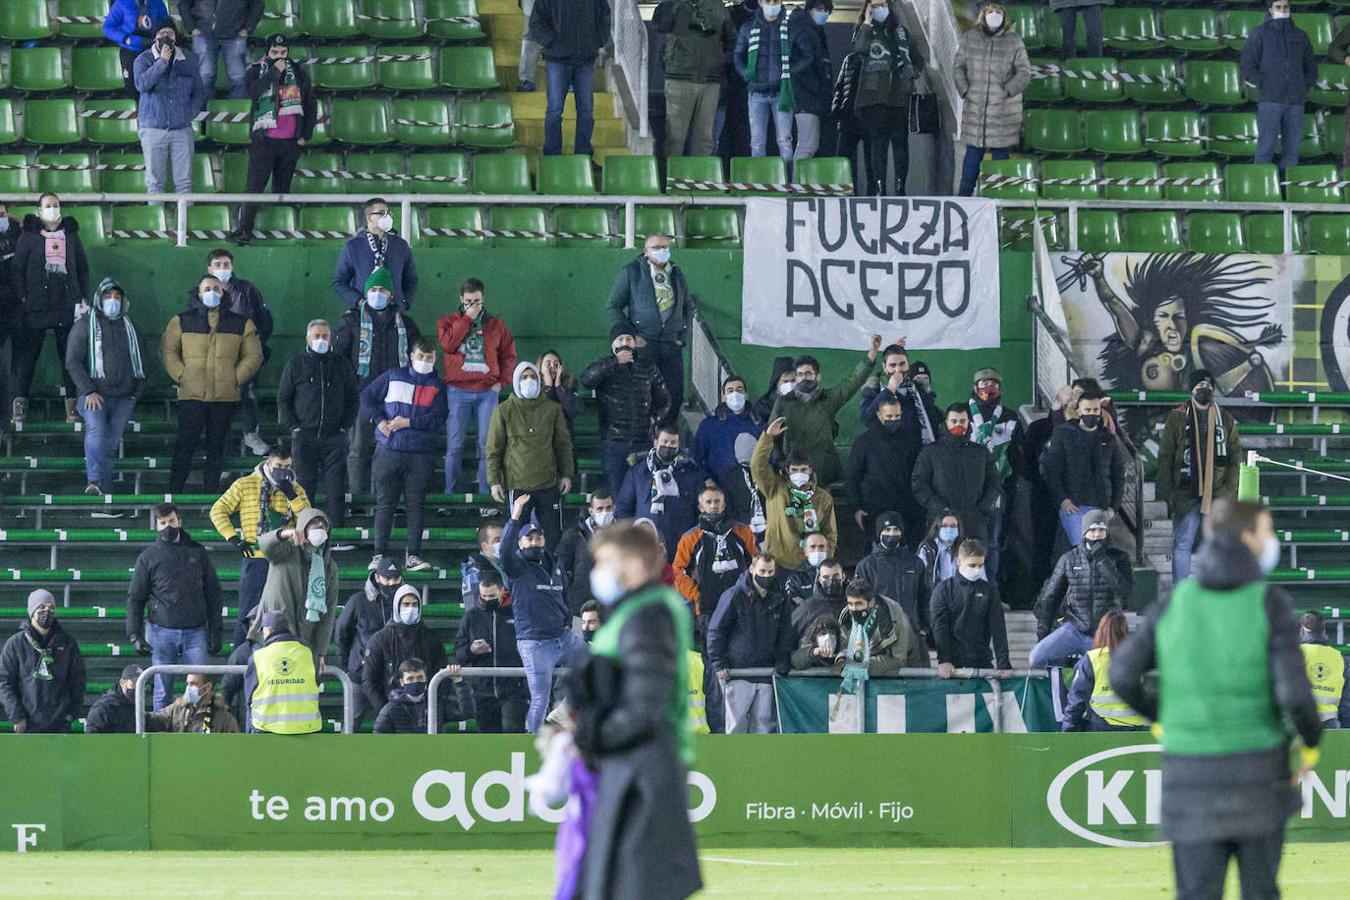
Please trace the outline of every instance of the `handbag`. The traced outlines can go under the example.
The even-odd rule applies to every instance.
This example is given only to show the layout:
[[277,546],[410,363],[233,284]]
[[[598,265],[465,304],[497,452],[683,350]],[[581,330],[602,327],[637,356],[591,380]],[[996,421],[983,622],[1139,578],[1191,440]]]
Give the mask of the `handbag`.
[[843,58],[835,83],[831,101],[831,113],[837,120],[854,116],[854,107],[862,64],[862,56],[851,49]]
[[941,117],[937,94],[930,91],[920,91],[920,87],[928,87],[926,77],[921,77],[915,91],[909,96],[909,134],[941,134]]

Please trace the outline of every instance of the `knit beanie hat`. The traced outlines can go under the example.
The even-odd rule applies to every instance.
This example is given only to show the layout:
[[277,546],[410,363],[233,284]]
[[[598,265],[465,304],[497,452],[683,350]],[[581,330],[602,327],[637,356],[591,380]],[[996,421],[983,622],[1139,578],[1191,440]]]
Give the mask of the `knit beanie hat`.
[[388,268],[382,266],[374,269],[368,277],[366,281],[363,289],[367,292],[376,287],[382,288],[391,293],[393,292],[393,284],[392,275]]
[[38,588],[29,593],[27,600],[27,613],[31,617],[36,610],[41,606],[45,604],[56,605],[54,596],[51,591],[42,588]]
[[610,337],[611,341],[622,335],[637,336],[632,324],[625,320],[614,324],[610,330]]
[[1213,385],[1215,380],[1212,374],[1209,370],[1202,368],[1192,370],[1187,387],[1192,390],[1203,381],[1208,381]]
[[1082,528],[1084,536],[1090,530],[1095,527],[1107,527],[1108,523],[1108,519],[1106,513],[1101,510],[1093,510],[1084,515],[1082,519]]
[[974,375],[973,380],[973,384],[978,384],[980,381],[988,379],[997,382],[1001,385],[1001,376],[998,370],[992,367],[989,367],[978,370]]
[[176,38],[181,36],[177,23],[171,18],[165,18],[157,21],[152,25],[151,34],[158,34],[158,32],[167,28],[173,30]]

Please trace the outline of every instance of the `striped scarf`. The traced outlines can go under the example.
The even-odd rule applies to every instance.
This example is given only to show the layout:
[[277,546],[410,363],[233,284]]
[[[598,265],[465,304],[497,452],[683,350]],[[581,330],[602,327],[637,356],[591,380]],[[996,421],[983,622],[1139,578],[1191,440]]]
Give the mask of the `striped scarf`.
[[875,606],[862,623],[852,618],[850,633],[844,649],[843,662],[843,676],[839,693],[861,694],[869,677],[870,647],[868,632],[876,620],[877,612]]
[[305,606],[306,610],[305,619],[309,622],[318,622],[328,610],[326,598],[327,591],[325,558],[321,549],[311,552],[308,572],[306,598]]
[[[373,351],[373,321],[365,301],[359,305],[359,335],[357,369],[358,376],[364,379],[369,375]],[[408,365],[408,346],[407,329],[401,314],[395,311],[394,315],[398,338],[398,358],[400,367]]]
[[[281,116],[302,115],[303,105],[294,64],[288,61],[275,92],[266,93],[258,98],[252,131],[266,131],[278,127]],[[272,64],[272,60],[265,58],[261,63],[264,76]]]
[[[106,373],[104,359],[103,334],[101,316],[97,311],[91,309],[89,313],[88,348],[89,369],[95,379],[103,379]],[[124,314],[121,318],[127,336],[128,348],[133,376],[137,379],[145,379],[141,352],[136,332],[129,319]]]
[[[791,80],[790,57],[790,45],[787,25],[782,20],[784,14],[780,14],[779,21],[780,70],[780,86],[777,107],[779,111],[793,112],[795,108],[795,98]],[[758,58],[760,48],[762,23],[757,16],[749,34],[747,64],[748,77],[752,77],[757,70]]]

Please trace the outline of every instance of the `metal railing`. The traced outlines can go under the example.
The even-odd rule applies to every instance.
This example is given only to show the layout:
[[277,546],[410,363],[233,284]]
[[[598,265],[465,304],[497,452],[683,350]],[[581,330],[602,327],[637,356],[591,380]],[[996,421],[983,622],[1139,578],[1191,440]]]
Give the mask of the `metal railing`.
[[[248,667],[244,665],[153,665],[142,670],[135,683],[135,729],[137,734],[145,734],[146,705],[143,685],[152,677],[159,674],[182,675],[195,674],[213,675],[244,674]],[[354,708],[353,685],[347,673],[333,666],[326,666],[317,678],[333,677],[341,683],[343,694],[343,714],[342,733],[351,734],[354,729]],[[242,729],[246,723],[240,723]]]
[[612,13],[612,30],[614,86],[623,105],[628,125],[644,140],[650,137],[648,101],[649,57],[649,38],[637,0],[613,0]]
[[901,5],[908,23],[917,26],[923,38],[927,66],[925,72],[930,87],[937,96],[941,107],[944,131],[954,139],[961,119],[962,101],[956,89],[952,72],[961,40],[960,27],[950,0],[913,0],[908,4]]
[[707,321],[700,310],[695,309],[691,334],[690,358],[691,380],[693,395],[705,414],[712,414],[721,402],[721,387],[725,379],[735,374],[735,370],[722,350]]

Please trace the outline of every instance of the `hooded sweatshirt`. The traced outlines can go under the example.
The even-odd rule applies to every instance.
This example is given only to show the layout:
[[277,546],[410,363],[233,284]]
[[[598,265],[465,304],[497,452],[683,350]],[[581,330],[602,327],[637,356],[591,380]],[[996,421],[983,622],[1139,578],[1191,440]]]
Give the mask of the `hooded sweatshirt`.
[[[562,407],[542,396],[542,380],[535,364],[523,360],[515,368],[512,380],[513,394],[493,411],[487,439],[487,474],[490,485],[502,485],[509,491],[529,491],[553,488],[562,477],[573,478],[573,444]],[[526,399],[521,392],[522,376],[532,372],[541,391],[534,399]]]
[[[140,398],[145,382],[145,353],[139,332],[129,319],[129,300],[123,287],[112,278],[104,278],[92,296],[90,311],[76,320],[70,333],[65,350],[66,369],[81,396],[96,392],[106,399]],[[122,292],[122,309],[117,319],[110,319],[103,314],[100,300],[113,289]]]
[[[416,658],[425,662],[430,676],[448,664],[443,636],[428,627],[420,615],[421,597],[416,587],[405,584],[397,590],[390,604],[390,620],[372,639],[362,669],[362,680],[368,694],[387,702],[399,679],[398,667],[405,659]],[[419,615],[416,622],[407,625],[399,619],[398,610],[401,601],[408,596],[416,598],[419,604]]]

